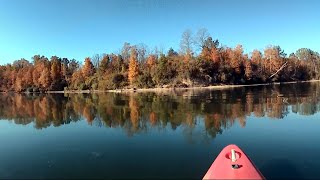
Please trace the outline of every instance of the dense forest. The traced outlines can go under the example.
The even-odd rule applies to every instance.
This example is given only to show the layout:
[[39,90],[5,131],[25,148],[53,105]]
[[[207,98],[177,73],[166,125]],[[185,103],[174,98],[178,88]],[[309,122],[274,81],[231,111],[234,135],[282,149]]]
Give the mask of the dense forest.
[[36,55],[32,57],[32,62],[25,59],[16,60],[11,64],[4,65],[0,66],[0,91],[33,92],[41,92],[63,90],[103,90],[129,88],[177,87],[182,87],[205,86],[223,84],[247,84],[298,81],[314,79],[320,79],[320,57],[319,53],[307,48],[298,49],[295,53],[288,55],[278,46],[267,46],[262,53],[258,50],[245,54],[242,46],[238,45],[233,48],[222,46],[218,40],[211,37],[206,29],[201,29],[194,35],[190,30],[186,30],[182,35],[180,43],[180,48],[178,52],[171,48],[166,52],[157,48],[150,50],[145,44],[132,45],[129,43],[125,43],[119,53],[102,54],[98,54],[85,58],[83,65],[77,60],[52,56],[50,59],[44,56]]
[[[33,124],[35,128],[39,129],[46,128],[50,126],[59,126],[84,119],[91,125],[109,128],[121,128],[129,135],[147,131],[153,128],[160,129],[170,128],[175,129],[179,127],[185,129],[184,133],[191,135],[196,127],[204,128],[207,136],[213,138],[218,134],[231,127],[236,123],[242,127],[246,126],[246,122],[249,116],[260,117],[267,117],[276,120],[283,119],[288,113],[297,113],[301,115],[312,115],[320,111],[319,98],[320,83],[303,83],[303,86],[296,84],[280,85],[275,85],[271,87],[261,86],[223,90],[207,91],[180,90],[173,92],[124,93],[126,94],[112,93],[72,94],[49,94],[47,95],[34,93],[26,94],[4,94],[0,96],[0,119],[5,121],[10,120],[17,124]],[[301,118],[303,121],[308,119]],[[278,96],[282,94],[285,96]]]

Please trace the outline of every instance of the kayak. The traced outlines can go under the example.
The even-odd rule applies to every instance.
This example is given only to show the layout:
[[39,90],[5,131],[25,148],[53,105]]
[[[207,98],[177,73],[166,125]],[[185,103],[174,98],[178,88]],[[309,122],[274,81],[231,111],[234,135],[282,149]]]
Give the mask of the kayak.
[[211,166],[203,178],[204,179],[265,179],[263,175],[261,173],[255,166],[248,156],[237,146],[232,144],[225,147],[220,153],[212,164]]

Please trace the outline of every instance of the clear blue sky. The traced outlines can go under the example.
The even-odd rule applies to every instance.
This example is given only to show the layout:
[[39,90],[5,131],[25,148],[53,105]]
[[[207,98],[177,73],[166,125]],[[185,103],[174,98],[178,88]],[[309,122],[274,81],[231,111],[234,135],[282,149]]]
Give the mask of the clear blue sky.
[[256,48],[262,50],[268,45],[280,45],[288,55],[302,46],[320,52],[320,1],[316,0],[204,0],[114,0],[0,0],[0,65],[22,58],[30,60],[33,55],[38,54],[50,57],[54,55],[61,57],[74,58],[81,61],[87,56],[91,56],[96,53],[109,53],[119,51],[125,41],[133,44],[144,43],[151,48],[155,46],[162,47],[165,51],[170,47],[178,50],[182,32],[188,28],[195,33],[198,28],[206,27],[213,38],[218,38],[223,45],[233,47],[237,44],[242,44],[248,53]]

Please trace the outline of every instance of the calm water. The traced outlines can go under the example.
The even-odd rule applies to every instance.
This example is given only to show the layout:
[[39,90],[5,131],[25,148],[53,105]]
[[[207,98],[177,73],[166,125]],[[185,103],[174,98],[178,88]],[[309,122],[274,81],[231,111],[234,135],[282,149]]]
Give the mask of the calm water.
[[256,165],[267,178],[291,177],[306,178],[320,178],[320,163],[319,159],[320,147],[320,83],[304,83],[296,85],[286,85],[264,86],[223,90],[201,91],[189,90],[166,93],[134,93],[122,94],[108,93],[104,94],[38,95],[0,94],[0,178],[114,178],[118,179],[127,178],[188,178],[201,179],[215,158],[224,146],[233,143],[238,145],[246,152]]

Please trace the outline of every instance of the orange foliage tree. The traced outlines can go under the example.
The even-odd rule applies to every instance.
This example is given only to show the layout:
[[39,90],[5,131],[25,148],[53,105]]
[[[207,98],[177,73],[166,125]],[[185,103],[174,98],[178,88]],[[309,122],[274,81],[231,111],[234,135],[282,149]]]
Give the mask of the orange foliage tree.
[[130,85],[134,85],[133,84],[139,74],[138,64],[137,59],[137,54],[135,49],[133,47],[131,50],[130,61],[129,59],[129,64],[128,79],[130,83]]
[[95,73],[95,69],[92,63],[90,58],[88,56],[85,60],[85,63],[82,69],[82,73],[85,78],[87,78],[91,76]]

